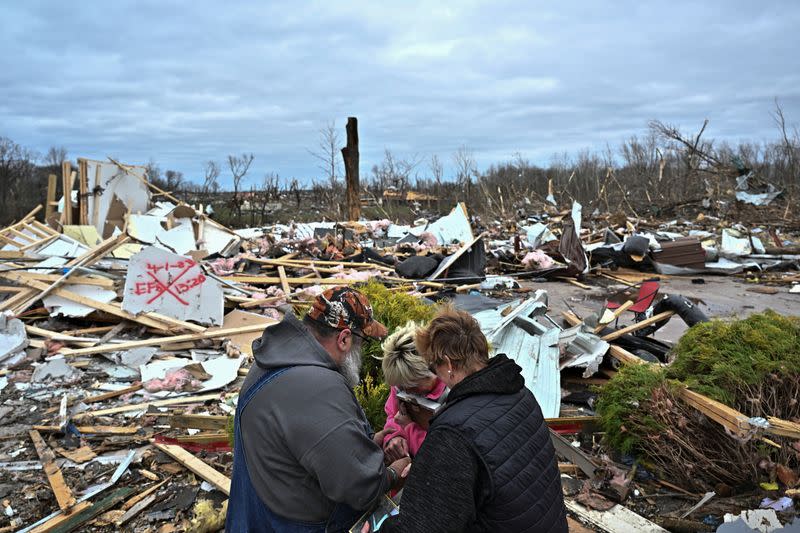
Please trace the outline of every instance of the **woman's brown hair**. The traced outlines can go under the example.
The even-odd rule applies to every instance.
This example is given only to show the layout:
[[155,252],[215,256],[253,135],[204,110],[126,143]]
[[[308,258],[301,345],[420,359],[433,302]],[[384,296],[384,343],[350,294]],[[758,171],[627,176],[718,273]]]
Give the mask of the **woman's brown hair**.
[[415,340],[418,351],[430,365],[440,365],[444,360],[445,356],[449,358],[454,368],[471,368],[488,364],[488,343],[476,319],[467,312],[458,310],[451,306],[445,306],[425,328],[417,331]]

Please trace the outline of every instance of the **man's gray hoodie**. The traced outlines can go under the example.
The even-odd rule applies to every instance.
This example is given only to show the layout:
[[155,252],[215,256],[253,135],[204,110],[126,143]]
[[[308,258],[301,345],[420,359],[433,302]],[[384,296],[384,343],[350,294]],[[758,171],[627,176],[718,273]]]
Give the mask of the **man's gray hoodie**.
[[366,510],[389,488],[381,449],[371,439],[371,430],[362,410],[332,358],[294,315],[288,312],[282,322],[265,330],[261,338],[252,344],[256,363],[250,370],[242,387],[242,394],[268,370],[290,366],[294,367],[275,378],[256,393],[242,413],[240,425],[248,471],[259,498],[274,512],[285,518],[298,521],[317,522],[327,520],[337,503],[344,503],[356,510]]

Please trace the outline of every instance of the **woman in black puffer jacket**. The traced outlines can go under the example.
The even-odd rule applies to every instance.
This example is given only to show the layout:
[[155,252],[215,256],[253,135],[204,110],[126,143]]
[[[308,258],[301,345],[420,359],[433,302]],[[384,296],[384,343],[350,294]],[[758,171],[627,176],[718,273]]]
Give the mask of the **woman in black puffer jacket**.
[[532,394],[525,386],[520,367],[502,354],[488,359],[488,344],[475,319],[465,312],[446,307],[425,329],[416,332],[417,351],[430,363],[430,369],[452,389],[444,406],[432,420],[427,437],[413,463],[402,497],[400,514],[386,521],[380,532],[424,533],[465,531],[506,532],[567,532],[566,516],[555,452],[540,407]]

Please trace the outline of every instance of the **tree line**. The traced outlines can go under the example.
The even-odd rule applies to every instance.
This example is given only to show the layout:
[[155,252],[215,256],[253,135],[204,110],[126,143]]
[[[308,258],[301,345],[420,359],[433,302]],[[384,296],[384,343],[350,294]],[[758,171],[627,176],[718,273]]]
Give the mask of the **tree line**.
[[[634,135],[614,147],[553,155],[548,165],[534,164],[520,153],[480,171],[472,148],[461,144],[447,159],[435,154],[428,157],[400,156],[386,147],[382,159],[361,176],[362,199],[372,207],[363,212],[368,216],[408,219],[429,211],[447,212],[457,200],[467,202],[472,213],[503,219],[534,211],[553,201],[562,207],[576,200],[587,206],[588,211],[620,212],[633,216],[660,216],[683,204],[702,202],[710,212],[724,210],[731,200],[737,177],[750,173],[752,188],[771,184],[783,191],[787,217],[800,197],[800,131],[789,124],[778,102],[771,114],[778,133],[774,139],[733,144],[712,139],[706,134],[707,120],[692,133],[656,120],[650,122],[642,135]],[[162,170],[153,159],[147,165],[149,179],[156,187],[190,203],[207,205],[220,222],[234,226],[267,224],[275,221],[341,219],[344,215],[344,180],[341,157],[342,136],[333,121],[319,130],[317,144],[307,152],[317,163],[319,174],[304,188],[296,178],[285,179],[273,170],[254,180],[249,171],[255,158],[253,153],[229,154],[223,163],[212,160],[205,162],[203,176],[188,180],[180,171]],[[43,156],[0,135],[0,221],[4,226],[44,201],[48,174],[59,174],[68,152],[62,147],[53,147]],[[432,197],[421,204],[401,200],[412,190]],[[444,175],[447,161],[451,175]],[[228,186],[220,184],[223,176]]]

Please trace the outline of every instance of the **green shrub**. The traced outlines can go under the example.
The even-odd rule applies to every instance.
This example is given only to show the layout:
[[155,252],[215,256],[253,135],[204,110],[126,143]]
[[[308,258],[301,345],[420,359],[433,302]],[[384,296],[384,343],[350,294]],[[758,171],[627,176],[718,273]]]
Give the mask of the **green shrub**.
[[784,317],[770,310],[763,313],[754,314],[744,320],[728,321],[714,320],[696,325],[688,330],[677,344],[675,350],[676,356],[668,371],[668,377],[682,381],[694,390],[747,413],[748,390],[765,382],[773,375],[788,376],[800,376],[800,317]]
[[[420,297],[416,297],[400,291],[392,291],[378,281],[371,281],[357,289],[366,295],[373,309],[374,318],[386,326],[390,334],[396,329],[410,321],[426,323],[432,319],[437,310],[436,306],[427,304]],[[382,356],[381,342],[377,341],[366,341],[363,348],[363,360],[361,374],[363,378],[369,375],[382,383],[383,379],[380,360],[376,358]]]
[[597,411],[600,418],[600,424],[605,434],[606,442],[616,449],[624,453],[640,452],[640,440],[643,434],[654,434],[663,430],[661,424],[648,414],[647,404],[651,400],[654,389],[664,384],[666,380],[664,369],[658,366],[629,364],[622,367],[616,376],[601,388],[597,403]]
[[386,420],[386,414],[384,410],[384,406],[390,391],[388,385],[382,382],[378,382],[370,375],[366,375],[358,386],[354,390],[356,397],[363,409],[374,431],[378,431],[382,430]]

